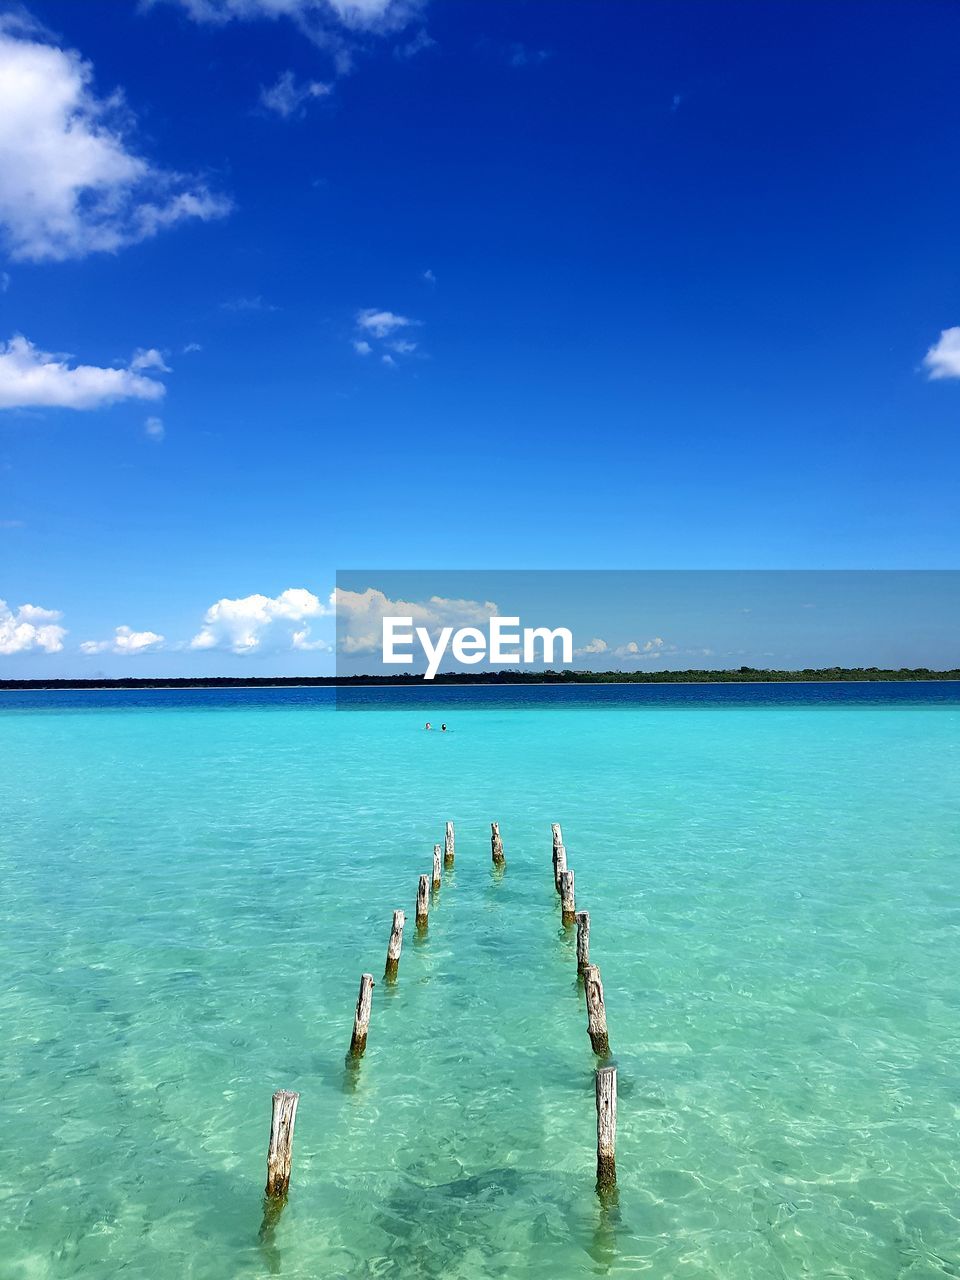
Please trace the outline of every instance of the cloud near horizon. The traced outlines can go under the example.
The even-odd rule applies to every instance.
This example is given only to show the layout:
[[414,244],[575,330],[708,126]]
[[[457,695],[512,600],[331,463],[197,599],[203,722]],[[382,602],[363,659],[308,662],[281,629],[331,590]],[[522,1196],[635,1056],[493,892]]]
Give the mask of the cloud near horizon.
[[4,599],[0,599],[0,655],[10,655],[38,650],[48,653],[59,653],[63,648],[63,640],[67,633],[66,629],[57,625],[62,617],[61,612],[25,604],[13,611]]
[[7,343],[0,343],[0,409],[57,407],[84,410],[94,409],[125,399],[157,400],[165,396],[164,384],[139,372],[138,368],[167,369],[157,351],[138,352],[127,368],[111,368],[86,365],[69,365],[70,356],[42,351],[21,334],[15,334]]
[[227,215],[231,201],[210,191],[203,182],[156,166],[130,148],[131,116],[118,89],[104,99],[93,92],[93,67],[76,50],[62,49],[22,19],[9,15],[0,19],[0,230],[14,261],[61,261],[99,252],[110,252],[152,237],[164,229],[191,219],[207,221]]
[[346,655],[379,655],[382,650],[382,621],[387,616],[412,617],[414,627],[425,627],[433,638],[443,626],[461,627],[473,625],[483,627],[500,612],[496,603],[434,596],[419,602],[389,599],[380,589],[368,588],[361,592],[347,591],[338,587],[333,593],[337,622],[337,648]]
[[130,627],[121,625],[116,628],[114,636],[111,640],[82,642],[79,647],[81,652],[88,656],[107,652],[118,655],[131,656],[147,652],[154,651],[164,644],[166,637],[151,631],[134,632]]
[[303,588],[288,588],[273,598],[258,594],[236,599],[222,598],[206,611],[202,629],[190,641],[188,647],[193,650],[221,649],[240,655],[290,648],[305,651],[322,650],[330,647],[326,641],[313,639],[309,625],[312,620],[331,615],[332,609],[311,592]]

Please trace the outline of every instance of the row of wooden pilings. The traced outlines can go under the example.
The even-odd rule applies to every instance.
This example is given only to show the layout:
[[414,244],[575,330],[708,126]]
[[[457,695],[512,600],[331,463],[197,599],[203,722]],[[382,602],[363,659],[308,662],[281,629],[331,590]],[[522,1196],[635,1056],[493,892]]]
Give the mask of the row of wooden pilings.
[[[561,902],[562,921],[565,926],[576,925],[576,947],[577,969],[584,983],[591,1048],[601,1063],[595,1070],[595,1088],[597,1131],[597,1191],[603,1196],[616,1187],[617,1067],[605,1061],[611,1056],[600,967],[590,962],[590,912],[576,910],[574,869],[569,868],[560,824],[552,824],[552,856],[554,883]],[[295,1121],[300,1093],[278,1089],[273,1098],[265,1193],[269,1206],[279,1207],[287,1196],[290,1182]],[[442,869],[455,866],[455,832],[453,822],[447,821],[443,846],[434,844],[432,874],[421,874],[418,882],[415,921],[418,932],[427,930],[431,888],[438,890],[442,881]],[[358,1062],[365,1052],[372,1009],[373,975],[365,972],[361,978],[348,1057]],[[397,981],[406,913],[395,909],[388,943],[384,980],[389,983]],[[505,854],[498,822],[491,823],[491,857],[496,868],[505,868]]]

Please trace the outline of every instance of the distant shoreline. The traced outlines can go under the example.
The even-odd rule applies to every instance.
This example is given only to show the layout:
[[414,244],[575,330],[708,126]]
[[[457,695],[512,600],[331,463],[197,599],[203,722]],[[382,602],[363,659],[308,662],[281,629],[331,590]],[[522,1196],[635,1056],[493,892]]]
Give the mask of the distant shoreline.
[[788,671],[743,668],[732,670],[699,670],[644,672],[547,671],[534,673],[513,671],[440,673],[429,683],[417,674],[296,677],[211,677],[84,679],[0,679],[0,691],[238,689],[324,687],[418,687],[455,686],[648,684],[861,683],[900,682],[960,682],[960,669],[938,671],[927,669],[831,668]]

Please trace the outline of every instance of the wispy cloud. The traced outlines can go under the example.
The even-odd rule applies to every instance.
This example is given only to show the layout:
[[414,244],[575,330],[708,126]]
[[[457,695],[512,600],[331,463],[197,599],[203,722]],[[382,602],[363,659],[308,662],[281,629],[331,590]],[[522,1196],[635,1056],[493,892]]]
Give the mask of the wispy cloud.
[[33,651],[56,653],[63,649],[63,640],[67,633],[66,629],[58,625],[62,615],[59,611],[46,609],[26,603],[16,609],[11,609],[5,600],[0,599],[0,654],[9,655]]
[[260,102],[262,106],[285,119],[295,116],[302,116],[306,105],[311,101],[328,96],[332,90],[330,85],[317,81],[298,81],[293,71],[288,69],[281,74],[274,85],[267,87],[261,87]]
[[276,312],[279,308],[263,299],[259,294],[251,296],[239,296],[226,300],[219,305],[222,311],[240,314],[262,312]]
[[0,343],[0,409],[53,407],[89,410],[126,399],[158,400],[166,393],[163,384],[136,371],[133,364],[126,368],[112,368],[69,364],[71,357],[42,351],[22,335],[15,335],[6,343]]
[[165,437],[165,427],[163,421],[158,417],[152,416],[145,419],[144,430],[147,437],[158,443],[162,442]]
[[668,650],[662,637],[655,637],[642,642],[630,641],[613,650],[614,655],[621,658],[636,659],[644,659],[657,657],[668,651],[673,651],[673,645]]
[[923,363],[931,380],[954,378],[960,378],[960,325],[941,330],[940,338],[930,348],[924,358]]
[[366,357],[378,349],[383,365],[393,365],[397,363],[393,356],[410,356],[418,350],[418,343],[408,337],[400,336],[406,330],[419,326],[420,322],[392,311],[367,308],[358,312],[355,319],[357,333],[352,342],[355,352]]
[[231,208],[229,199],[211,192],[203,182],[160,168],[136,152],[130,144],[131,117],[119,90],[102,99],[93,90],[93,68],[77,51],[63,49],[9,17],[0,20],[0,226],[13,259],[37,261],[79,258],[95,252],[113,252],[187,220],[207,221],[223,217]]

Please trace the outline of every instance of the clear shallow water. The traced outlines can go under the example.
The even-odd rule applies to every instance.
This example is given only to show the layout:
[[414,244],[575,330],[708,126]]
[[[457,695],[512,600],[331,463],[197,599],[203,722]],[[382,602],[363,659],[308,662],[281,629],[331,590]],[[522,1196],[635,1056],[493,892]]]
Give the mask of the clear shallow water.
[[[409,1277],[566,1276],[927,1278],[960,1275],[960,707],[957,692],[884,690],[773,702],[762,685],[752,703],[740,685],[728,699],[595,702],[522,706],[523,689],[476,707],[488,692],[423,691],[399,708],[335,714],[329,692],[10,695],[0,700],[0,966],[0,1022],[0,1254],[3,1277]],[[550,872],[550,821],[561,821],[606,990],[611,1039],[620,1070],[619,1207],[604,1211],[594,1195],[593,1068],[571,938],[561,927]],[[360,971],[381,975],[392,909],[413,910],[416,883],[448,816],[457,822],[457,868],[444,884],[422,944],[408,925],[397,988],[376,987],[369,1046],[359,1074],[344,1068]],[[258,1242],[271,1091],[279,1086],[300,1089],[292,1194],[272,1241]],[[491,874],[488,822],[499,818],[509,863],[502,881]],[[449,735],[422,733],[427,718],[451,722]]]

